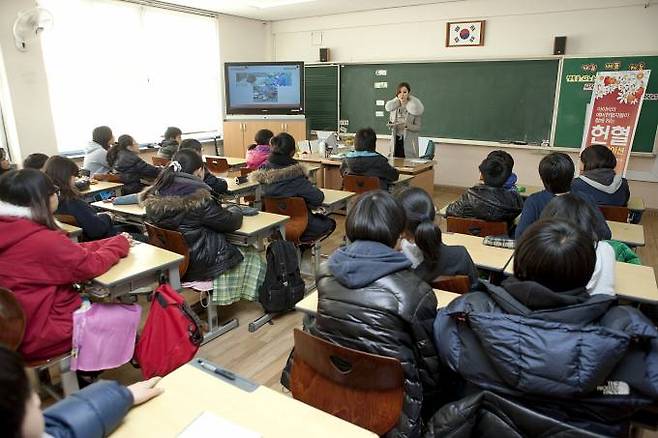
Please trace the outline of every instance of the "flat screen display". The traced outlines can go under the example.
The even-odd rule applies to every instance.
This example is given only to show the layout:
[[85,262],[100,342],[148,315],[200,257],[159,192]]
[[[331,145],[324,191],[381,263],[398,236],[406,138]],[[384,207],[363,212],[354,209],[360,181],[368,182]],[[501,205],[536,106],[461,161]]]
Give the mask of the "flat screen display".
[[304,96],[303,92],[304,70],[304,62],[279,62],[275,63],[225,63],[226,104],[226,114],[304,114]]

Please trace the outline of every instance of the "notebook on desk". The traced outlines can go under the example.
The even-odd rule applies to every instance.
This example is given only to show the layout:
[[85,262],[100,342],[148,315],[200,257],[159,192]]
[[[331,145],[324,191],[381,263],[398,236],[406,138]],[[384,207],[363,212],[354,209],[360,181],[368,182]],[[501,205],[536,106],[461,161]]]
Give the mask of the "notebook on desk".
[[181,438],[231,437],[232,438],[259,438],[263,436],[258,433],[247,429],[207,411],[202,413],[179,434],[177,436]]

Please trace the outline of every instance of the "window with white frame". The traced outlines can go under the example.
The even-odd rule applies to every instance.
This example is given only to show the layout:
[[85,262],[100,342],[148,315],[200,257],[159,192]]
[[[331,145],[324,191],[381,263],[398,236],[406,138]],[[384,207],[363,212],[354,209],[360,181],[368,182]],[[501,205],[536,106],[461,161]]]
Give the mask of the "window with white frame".
[[42,35],[42,45],[58,147],[61,152],[80,151],[90,141],[93,128],[102,125],[110,126],[116,136],[129,133],[140,143],[158,142],[167,126],[177,126],[184,132],[215,132],[221,130],[221,102],[218,24],[214,18],[112,0],[39,0],[40,5],[53,13],[54,27]]

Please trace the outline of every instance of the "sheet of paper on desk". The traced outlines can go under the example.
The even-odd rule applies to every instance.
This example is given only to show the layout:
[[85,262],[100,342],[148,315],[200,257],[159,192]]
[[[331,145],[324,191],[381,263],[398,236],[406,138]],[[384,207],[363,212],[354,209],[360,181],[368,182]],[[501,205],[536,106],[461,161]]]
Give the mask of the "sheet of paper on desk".
[[258,438],[263,437],[259,433],[249,430],[209,412],[203,412],[178,435],[179,438],[201,438],[220,437],[243,438]]

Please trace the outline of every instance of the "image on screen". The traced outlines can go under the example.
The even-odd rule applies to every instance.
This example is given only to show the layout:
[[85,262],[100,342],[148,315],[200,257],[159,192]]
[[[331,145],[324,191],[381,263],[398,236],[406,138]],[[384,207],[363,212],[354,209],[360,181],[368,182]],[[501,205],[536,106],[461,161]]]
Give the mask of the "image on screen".
[[239,64],[235,63],[226,65],[227,113],[235,113],[244,110],[249,112],[256,111],[280,110],[300,113],[303,109],[303,95],[302,91],[303,77],[303,64],[299,63],[277,64]]

